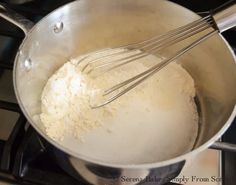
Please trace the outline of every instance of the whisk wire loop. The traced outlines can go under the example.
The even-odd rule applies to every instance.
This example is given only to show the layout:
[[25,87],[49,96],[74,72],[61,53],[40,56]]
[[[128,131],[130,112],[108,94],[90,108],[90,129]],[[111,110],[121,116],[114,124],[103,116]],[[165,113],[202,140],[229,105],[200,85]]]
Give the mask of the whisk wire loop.
[[[143,72],[120,83],[115,85],[110,88],[103,91],[103,96],[105,100],[101,103],[96,105],[91,105],[92,108],[97,108],[101,107],[110,103],[131,90],[144,81],[178,58],[183,55],[191,49],[204,41],[215,34],[219,32],[214,26],[215,22],[211,15],[205,17],[183,26],[168,32],[168,33],[158,36],[156,36],[144,41],[112,48],[105,49],[95,52],[91,55],[88,55],[81,59],[80,62],[86,62],[82,69],[82,71],[89,74],[98,71],[106,72],[116,68],[138,60],[151,54],[154,54],[161,50],[165,49],[171,46],[198,34],[204,32],[204,35],[189,44],[185,47],[179,50],[167,58],[163,59],[160,63],[156,64],[149,69]],[[106,54],[108,50],[114,51],[114,49],[121,49],[116,52]]]

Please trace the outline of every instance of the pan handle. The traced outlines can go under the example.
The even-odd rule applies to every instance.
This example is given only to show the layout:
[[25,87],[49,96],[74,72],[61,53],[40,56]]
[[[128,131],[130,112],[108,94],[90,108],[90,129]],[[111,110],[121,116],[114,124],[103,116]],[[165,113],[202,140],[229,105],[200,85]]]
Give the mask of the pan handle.
[[218,29],[221,33],[227,30],[236,26],[236,0],[231,0],[216,9],[212,11],[211,12],[215,21],[216,25]]
[[34,24],[34,23],[27,19],[21,15],[8,8],[1,4],[0,5],[0,17],[1,17],[12,23],[18,27],[23,31],[25,35],[27,35],[29,31],[30,31]]
[[236,152],[236,144],[234,144],[223,142],[218,141],[216,142],[209,147],[212,149],[214,149],[223,151]]

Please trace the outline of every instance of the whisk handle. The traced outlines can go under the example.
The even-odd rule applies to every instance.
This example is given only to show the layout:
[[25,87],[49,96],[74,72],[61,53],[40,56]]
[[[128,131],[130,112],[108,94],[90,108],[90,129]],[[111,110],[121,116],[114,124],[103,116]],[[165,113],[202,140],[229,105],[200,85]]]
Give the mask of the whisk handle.
[[223,32],[227,30],[236,26],[236,0],[232,0],[228,2],[219,7],[211,12],[214,19],[217,27],[219,31],[219,32]]

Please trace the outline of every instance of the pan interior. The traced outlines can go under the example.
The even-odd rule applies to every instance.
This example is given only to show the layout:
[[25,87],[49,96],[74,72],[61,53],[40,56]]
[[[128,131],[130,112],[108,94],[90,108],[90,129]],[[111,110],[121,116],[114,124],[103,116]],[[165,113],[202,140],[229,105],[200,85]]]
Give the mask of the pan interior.
[[[77,142],[69,138],[59,144],[54,142],[46,136],[44,127],[37,115],[41,113],[41,93],[49,77],[64,63],[70,59],[82,54],[104,48],[136,42],[161,34],[197,19],[198,16],[183,8],[166,1],[161,1],[149,0],[145,1],[139,0],[131,0],[113,1],[107,0],[95,1],[89,0],[85,1],[81,0],[65,6],[58,10],[52,13],[36,25],[32,31],[27,37],[21,47],[15,62],[15,88],[18,100],[24,112],[31,123],[44,137],[64,151],[89,160],[90,158],[81,153]],[[195,81],[198,96],[198,102],[201,112],[201,121],[199,124],[199,135],[194,147],[197,148],[208,141],[222,129],[233,110],[236,100],[236,73],[234,59],[228,48],[220,36],[216,35],[194,49],[179,60],[184,68],[189,72]],[[55,26],[63,24],[63,29],[57,32]],[[192,42],[190,38],[187,43]],[[169,51],[167,50],[165,56]]]
[[[91,109],[87,103],[86,99],[94,95],[84,95],[84,93],[94,92],[94,87],[91,88],[92,79],[91,74],[87,75],[76,71],[85,63],[77,64],[78,59],[74,59],[61,67],[49,80],[43,91],[42,112],[41,117],[47,129],[49,136],[60,142],[61,137],[66,137],[65,145],[69,147],[73,138],[67,137],[76,134],[83,138],[80,142],[75,140],[78,144],[77,148],[85,155],[95,159],[107,162],[123,164],[137,164],[157,162],[169,159],[190,151],[192,149],[197,136],[198,124],[198,117],[195,103],[194,102],[195,89],[193,79],[179,64],[173,63],[148,80],[138,86],[134,89],[110,104],[96,109]],[[96,76],[94,84],[96,89],[99,88],[105,89],[106,87],[125,80],[144,70],[147,70],[163,59],[150,55],[139,60],[103,74]]]

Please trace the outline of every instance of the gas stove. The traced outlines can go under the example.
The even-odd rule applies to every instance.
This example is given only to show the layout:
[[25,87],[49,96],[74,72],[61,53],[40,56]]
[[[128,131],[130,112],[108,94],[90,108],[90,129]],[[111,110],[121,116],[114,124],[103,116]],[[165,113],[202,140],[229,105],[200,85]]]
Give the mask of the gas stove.
[[[66,172],[61,169],[51,151],[52,147],[38,135],[36,131],[28,124],[18,105],[14,94],[12,80],[12,71],[15,54],[24,36],[23,32],[11,24],[0,18],[0,104],[0,185],[11,184],[36,185],[86,185],[87,183],[81,179],[75,179]],[[23,15],[35,23],[47,14],[56,8],[66,3],[70,2],[70,0],[6,0],[1,2],[17,12]],[[214,172],[220,170],[220,174],[215,174],[222,177],[216,184],[229,185],[233,185],[236,180],[236,153],[224,152],[219,153],[214,151],[213,152],[217,153],[212,163],[216,162]],[[210,0],[206,2],[195,0],[188,1],[184,0],[172,0],[200,14],[216,7],[225,2],[225,0]],[[222,138],[222,140],[232,143],[236,143],[236,137],[234,137],[236,130],[236,120]],[[223,34],[229,42],[236,52],[236,29],[232,29]],[[185,184],[185,182],[180,180],[187,173],[192,179],[195,174],[188,173],[188,167],[186,167],[177,179],[168,185],[181,184]],[[212,157],[202,157],[203,162],[212,160]],[[191,164],[201,169],[197,160]]]

